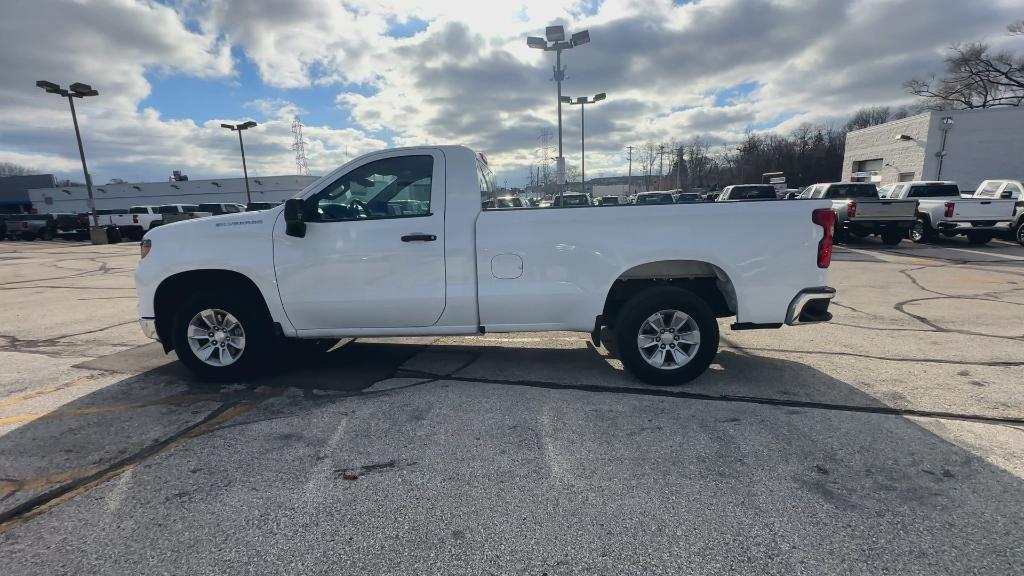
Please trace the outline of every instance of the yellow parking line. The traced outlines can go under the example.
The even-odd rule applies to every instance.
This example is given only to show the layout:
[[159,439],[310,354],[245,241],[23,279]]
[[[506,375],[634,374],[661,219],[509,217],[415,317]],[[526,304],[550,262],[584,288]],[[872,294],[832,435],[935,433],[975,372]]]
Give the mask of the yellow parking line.
[[225,399],[224,394],[202,394],[198,395],[173,396],[147,401],[114,405],[99,406],[84,408],[61,409],[43,413],[31,413],[0,417],[0,425],[29,422],[40,419],[122,412],[142,408],[161,405],[188,405],[200,402],[209,401],[219,402]]

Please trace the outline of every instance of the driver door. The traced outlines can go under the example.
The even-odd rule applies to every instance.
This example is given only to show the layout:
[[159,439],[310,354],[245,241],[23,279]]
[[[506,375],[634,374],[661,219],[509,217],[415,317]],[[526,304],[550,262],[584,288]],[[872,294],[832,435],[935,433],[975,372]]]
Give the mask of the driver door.
[[306,236],[301,238],[286,235],[284,218],[279,218],[274,228],[274,264],[279,290],[287,316],[297,330],[335,330],[378,328],[429,327],[436,323],[445,308],[444,216],[445,196],[445,170],[443,153],[435,150],[378,153],[305,197]]

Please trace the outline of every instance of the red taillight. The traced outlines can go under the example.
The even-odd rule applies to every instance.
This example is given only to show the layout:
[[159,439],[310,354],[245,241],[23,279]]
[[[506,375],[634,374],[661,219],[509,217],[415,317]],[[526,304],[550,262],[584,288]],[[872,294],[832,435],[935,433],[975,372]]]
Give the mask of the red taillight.
[[817,266],[821,269],[830,267],[833,245],[834,228],[836,220],[836,213],[830,209],[817,209],[812,212],[812,221],[823,228],[823,236],[819,242],[817,256]]
[[847,205],[848,211],[848,218],[852,218],[856,217],[857,211],[857,205],[856,201],[849,201]]
[[945,212],[944,214],[947,219],[953,217],[955,204],[954,202],[947,202],[944,204],[945,208]]
[[139,222],[139,218],[138,214],[134,214],[133,217],[133,222],[134,224],[138,224]]
[[29,227],[28,223],[24,221],[20,223],[20,227],[23,229],[28,229]]

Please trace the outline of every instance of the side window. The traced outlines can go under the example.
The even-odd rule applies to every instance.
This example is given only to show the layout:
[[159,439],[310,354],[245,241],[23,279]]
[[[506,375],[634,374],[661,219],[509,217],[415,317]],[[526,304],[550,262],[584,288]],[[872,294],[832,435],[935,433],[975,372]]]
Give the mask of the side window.
[[809,196],[810,198],[817,199],[825,197],[827,187],[822,185],[816,185],[812,190]]
[[356,168],[343,176],[313,196],[308,205],[312,213],[306,216],[311,221],[337,221],[426,216],[430,215],[433,159],[430,155],[402,156],[377,160]]
[[495,191],[493,185],[493,178],[489,168],[478,160],[477,165],[477,174],[481,197],[482,207],[486,209],[499,207],[495,199]]
[[1020,199],[1024,190],[1022,190],[1021,186],[1013,182],[1008,182],[1002,192],[1012,192],[1013,198]]

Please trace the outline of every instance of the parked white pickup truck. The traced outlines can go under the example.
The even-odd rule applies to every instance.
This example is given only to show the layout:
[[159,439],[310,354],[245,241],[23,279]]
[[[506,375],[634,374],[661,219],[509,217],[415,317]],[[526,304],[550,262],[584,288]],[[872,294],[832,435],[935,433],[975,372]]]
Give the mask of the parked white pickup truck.
[[956,183],[947,181],[915,181],[896,184],[889,193],[888,199],[914,199],[918,201],[918,218],[910,232],[910,239],[918,243],[930,241],[939,233],[949,238],[964,234],[972,244],[984,244],[990,241],[997,232],[1008,230],[1014,216],[1014,200],[975,198],[963,198]]
[[908,231],[916,220],[916,200],[880,199],[875,184],[864,182],[839,182],[816,184],[808,187],[801,193],[801,197],[816,199],[822,198],[831,200],[833,210],[837,213],[836,233],[837,241],[842,241],[848,233],[861,238],[878,234],[886,245],[897,245],[906,236]]
[[835,290],[826,285],[835,215],[827,201],[558,208],[527,210],[481,210],[481,198],[494,197],[491,173],[483,159],[463,146],[440,146],[387,150],[359,157],[315,182],[279,208],[166,224],[149,232],[141,245],[143,257],[135,274],[142,330],[160,341],[200,378],[231,380],[254,374],[282,350],[279,339],[483,334],[487,332],[583,331],[600,343],[601,327],[609,327],[624,365],[642,380],[656,384],[679,384],[700,375],[716,356],[719,340],[718,318],[736,316],[732,329],[768,328],[827,321]]

